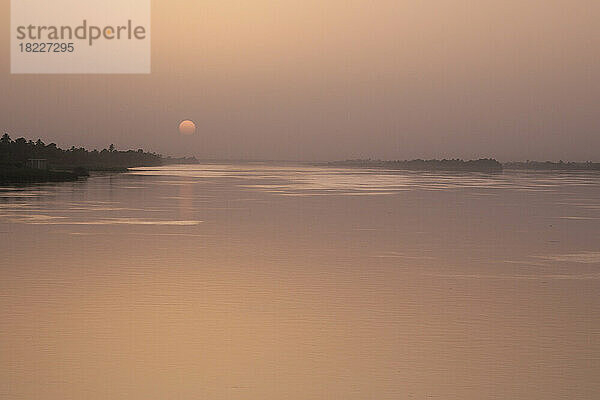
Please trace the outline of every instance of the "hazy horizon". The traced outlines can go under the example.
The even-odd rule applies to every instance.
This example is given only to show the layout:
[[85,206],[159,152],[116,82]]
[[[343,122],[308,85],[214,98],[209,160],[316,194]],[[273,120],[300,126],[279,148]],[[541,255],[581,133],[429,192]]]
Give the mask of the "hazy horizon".
[[[600,3],[592,1],[427,1],[423,2],[295,1],[278,2],[259,0],[249,3],[210,0],[199,4],[188,0],[152,3],[152,75],[10,75],[8,35],[2,35],[0,46],[5,56],[0,68],[0,129],[14,137],[39,138],[66,147],[104,148],[113,142],[120,149],[141,148],[173,156],[193,155],[201,159],[284,160],[303,161],[363,158],[388,159],[493,157],[501,161],[538,160],[600,161],[597,150],[600,145],[600,119],[597,112],[600,95]],[[176,127],[182,119],[192,119],[198,127],[195,136],[180,136]],[[0,3],[4,26],[10,26],[9,0]]]

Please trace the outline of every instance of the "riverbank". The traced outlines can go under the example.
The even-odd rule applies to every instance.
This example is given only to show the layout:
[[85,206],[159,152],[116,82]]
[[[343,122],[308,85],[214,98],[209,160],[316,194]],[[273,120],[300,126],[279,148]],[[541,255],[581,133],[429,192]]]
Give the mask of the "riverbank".
[[85,169],[64,170],[40,169],[12,166],[0,166],[0,185],[21,184],[35,183],[54,182],[73,181],[90,175]]
[[503,168],[502,164],[494,159],[486,159],[470,160],[466,161],[458,159],[444,160],[423,160],[421,159],[400,161],[400,160],[389,161],[364,159],[355,160],[335,161],[326,163],[325,166],[338,167],[375,168],[404,170],[419,171],[456,171],[460,172],[464,171],[469,172],[501,172]]
[[549,171],[600,171],[600,163],[588,162],[555,162],[547,161],[543,162],[533,161],[528,161],[526,162],[509,162],[503,164],[504,169],[517,170]]
[[40,139],[36,141],[19,138],[13,141],[7,133],[0,138],[0,185],[71,181],[89,176],[89,172],[110,173],[121,173],[128,172],[129,168],[148,166],[155,166],[178,163],[198,163],[194,157],[164,157],[160,154],[144,151],[143,149],[118,151],[112,143],[108,148],[100,150],[71,147],[70,149],[62,149],[54,143],[46,144]]

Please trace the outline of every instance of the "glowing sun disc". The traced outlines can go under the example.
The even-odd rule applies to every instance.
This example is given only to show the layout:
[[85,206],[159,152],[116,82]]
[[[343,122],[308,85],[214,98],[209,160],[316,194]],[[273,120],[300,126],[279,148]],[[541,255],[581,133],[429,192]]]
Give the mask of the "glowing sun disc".
[[183,120],[179,125],[179,132],[184,135],[190,135],[194,134],[196,130],[196,126],[194,122],[190,120]]

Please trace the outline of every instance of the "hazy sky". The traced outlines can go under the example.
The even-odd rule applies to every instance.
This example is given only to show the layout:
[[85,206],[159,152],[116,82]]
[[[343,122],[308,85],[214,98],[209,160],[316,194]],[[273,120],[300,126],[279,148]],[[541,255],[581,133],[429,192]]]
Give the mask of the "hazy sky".
[[[106,147],[112,141],[118,148],[141,147],[167,154],[193,154],[201,158],[302,159],[465,157],[493,156],[501,160],[532,159],[600,160],[600,0],[412,0],[343,0],[165,0],[152,2],[152,75],[10,75],[9,46],[9,0],[0,0],[2,20],[0,80],[0,127],[15,137],[41,138],[66,146]],[[199,129],[194,137],[182,137],[176,129],[180,119],[194,119]]]

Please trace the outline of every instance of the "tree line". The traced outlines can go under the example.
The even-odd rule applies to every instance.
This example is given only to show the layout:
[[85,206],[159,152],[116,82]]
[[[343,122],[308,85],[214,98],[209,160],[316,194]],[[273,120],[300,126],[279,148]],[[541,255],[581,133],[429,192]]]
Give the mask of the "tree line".
[[73,146],[69,149],[62,149],[54,143],[46,144],[40,139],[34,142],[21,137],[14,140],[6,133],[0,139],[0,164],[16,167],[24,167],[29,159],[45,159],[52,168],[62,168],[69,169],[80,167],[89,169],[116,168],[124,168],[162,165],[163,157],[159,154],[144,151],[144,149],[120,151],[112,144],[107,148],[100,150],[95,149],[90,151],[82,147],[77,148]]
[[465,171],[488,172],[497,172],[502,171],[503,167],[501,163],[494,159],[488,158],[483,159],[473,160],[452,159],[432,160],[414,159],[416,160],[394,160],[390,161],[366,159],[362,159],[339,161],[327,163],[331,166],[353,167],[374,168],[380,168],[423,171]]

